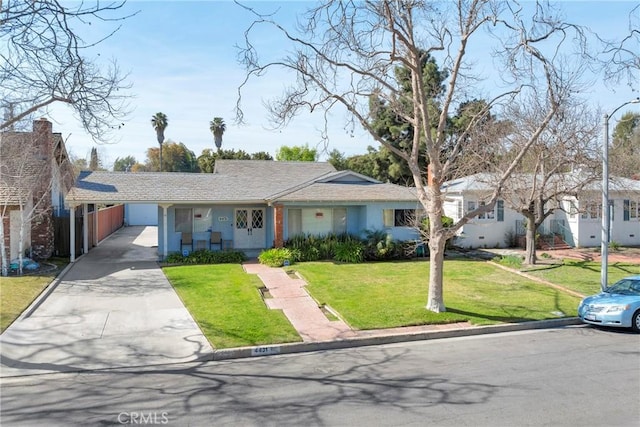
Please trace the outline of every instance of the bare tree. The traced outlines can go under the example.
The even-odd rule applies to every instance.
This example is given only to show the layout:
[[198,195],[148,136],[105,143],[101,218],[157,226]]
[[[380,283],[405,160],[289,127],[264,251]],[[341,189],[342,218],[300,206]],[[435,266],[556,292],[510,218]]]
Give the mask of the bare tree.
[[118,14],[125,2],[66,3],[55,0],[12,0],[0,2],[0,101],[10,112],[0,122],[0,130],[12,130],[15,124],[55,103],[69,104],[86,131],[99,141],[107,139],[112,121],[120,119],[126,114],[126,91],[127,87],[115,61],[106,68],[101,68],[87,56],[89,50],[114,33],[113,32],[96,41],[84,42],[77,33],[80,26],[87,26],[93,21],[120,21],[128,18]]
[[[493,208],[506,180],[555,115],[563,101],[574,90],[579,70],[570,69],[569,64],[579,65],[579,61],[567,61],[561,53],[565,44],[583,41],[581,28],[560,21],[557,11],[545,4],[520,4],[487,0],[447,2],[431,2],[420,0],[346,2],[329,0],[307,12],[297,31],[287,29],[267,16],[250,9],[257,17],[248,29],[242,58],[247,68],[247,79],[239,89],[237,120],[242,121],[242,90],[251,78],[263,75],[273,68],[280,68],[293,73],[296,77],[280,98],[270,102],[269,110],[275,124],[284,126],[302,109],[331,111],[338,108],[346,109],[352,125],[358,124],[368,131],[377,141],[406,162],[412,174],[418,197],[429,218],[430,273],[427,309],[437,312],[445,311],[443,296],[444,245],[447,239],[472,218]],[[486,116],[488,109],[523,98],[534,97],[544,109],[536,128],[508,167],[500,172],[500,178],[486,205],[468,213],[454,225],[445,228],[442,223],[444,195],[440,186],[455,173],[463,173],[460,163],[466,142]],[[487,86],[473,67],[471,53],[481,44],[488,53],[491,42],[496,66],[501,68],[504,81],[494,85],[492,97],[461,132],[449,132],[450,113],[460,103],[480,96]],[[371,99],[391,109],[414,129],[412,140],[403,147],[395,147],[375,132],[371,125]],[[281,33],[290,53],[283,57],[261,62],[251,36],[261,25],[267,25]],[[423,66],[427,55],[432,55],[448,74],[441,94],[425,83]],[[399,84],[395,73],[400,68],[407,70],[409,88]],[[429,175],[419,162],[420,158],[427,158]]]
[[611,39],[610,37],[602,35],[596,35],[601,42],[602,48],[599,57],[599,61],[604,73],[605,80],[614,84],[624,82],[635,92],[639,91],[638,83],[640,83],[640,6],[635,2],[630,2],[631,7],[627,19],[627,32],[621,39]]
[[[536,264],[536,251],[537,231],[547,218],[557,210],[564,210],[571,214],[577,214],[577,200],[582,190],[600,179],[600,161],[598,145],[599,123],[598,115],[581,102],[572,102],[563,106],[545,129],[531,146],[520,164],[511,176],[504,184],[502,194],[506,206],[522,214],[526,220],[526,242],[525,263]],[[532,133],[536,132],[540,120],[545,111],[540,111],[534,103],[525,105],[513,105],[508,108],[508,113],[512,123],[512,131],[506,141],[510,151],[520,152],[522,145],[528,144]]]

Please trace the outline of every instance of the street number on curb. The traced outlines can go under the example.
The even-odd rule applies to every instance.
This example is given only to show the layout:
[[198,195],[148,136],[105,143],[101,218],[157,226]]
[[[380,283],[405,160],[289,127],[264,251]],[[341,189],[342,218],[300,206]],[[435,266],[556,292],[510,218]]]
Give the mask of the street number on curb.
[[260,356],[269,355],[280,354],[280,347],[276,346],[270,346],[268,347],[256,347],[251,349],[251,356]]

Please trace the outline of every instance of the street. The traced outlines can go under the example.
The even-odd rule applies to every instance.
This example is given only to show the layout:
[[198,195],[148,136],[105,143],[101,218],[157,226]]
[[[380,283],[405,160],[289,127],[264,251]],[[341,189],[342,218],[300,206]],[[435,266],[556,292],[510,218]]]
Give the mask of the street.
[[420,425],[449,426],[601,426],[640,426],[640,336],[625,331],[603,330],[587,327],[568,327],[559,329],[538,330],[309,353],[214,362],[158,366],[142,370],[119,369],[82,373],[67,373],[3,379],[1,402],[2,426],[43,425],[140,425],[212,426],[225,425],[295,426]]

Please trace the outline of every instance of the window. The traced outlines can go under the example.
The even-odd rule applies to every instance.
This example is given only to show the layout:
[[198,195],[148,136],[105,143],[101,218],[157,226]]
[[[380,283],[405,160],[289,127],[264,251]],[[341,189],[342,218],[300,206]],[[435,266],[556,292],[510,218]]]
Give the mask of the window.
[[180,232],[193,233],[192,218],[192,209],[180,208],[175,208],[175,231]]
[[288,236],[291,237],[296,235],[305,234],[320,235],[332,233],[341,234],[347,232],[347,208],[324,208],[302,209],[296,209],[292,208],[287,210],[288,216]]
[[287,221],[288,227],[288,236],[293,236],[297,235],[302,234],[302,209],[288,209],[288,217]]
[[574,219],[578,213],[578,209],[574,201],[570,200],[566,200],[568,201],[565,201],[565,206],[564,208],[567,213],[568,211],[569,217],[570,219]]
[[624,216],[623,221],[629,221],[637,220],[640,216],[640,203],[634,200],[623,200],[624,208]]
[[[467,204],[467,212],[470,212],[476,209],[476,206],[482,207],[486,205],[486,202],[482,201],[480,201],[478,205],[476,201],[468,201]],[[496,211],[493,210],[486,212],[477,215],[476,218],[481,219],[488,219],[492,220],[495,219],[495,212]]]
[[[494,220],[495,218],[495,212],[493,209],[485,213],[480,216],[481,219],[485,219]],[[486,204],[484,201],[482,202],[480,202],[480,206],[485,206]]]
[[211,231],[213,224],[213,210],[210,208],[194,208],[193,211],[194,218],[193,221],[193,232],[204,232]]
[[472,211],[476,209],[476,202],[474,201],[467,201],[467,209],[466,211],[467,213]]
[[417,215],[420,217],[424,217],[423,211],[414,209],[383,209],[383,222],[385,227],[412,227],[416,226]]
[[463,208],[463,201],[459,199],[460,200],[456,200],[456,214],[458,219],[463,217],[462,216],[464,215]]
[[333,210],[333,232],[337,234],[343,234],[347,232],[347,212],[346,208],[337,208]]
[[602,204],[595,202],[587,202],[585,205],[585,209],[581,216],[582,219],[596,219],[601,218],[602,212]]
[[504,222],[504,201],[502,200],[498,200],[496,205],[497,207],[497,221],[500,222]]

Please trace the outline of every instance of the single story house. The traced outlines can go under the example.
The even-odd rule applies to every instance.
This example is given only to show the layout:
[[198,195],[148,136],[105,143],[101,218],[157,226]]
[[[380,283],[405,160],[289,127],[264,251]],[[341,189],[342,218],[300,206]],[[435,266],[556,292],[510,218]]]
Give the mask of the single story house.
[[[601,245],[602,225],[602,194],[600,182],[593,182],[578,192],[578,197],[563,197],[559,205],[538,230],[540,234],[557,234],[571,247],[596,247]],[[454,243],[459,246],[469,248],[481,248],[508,247],[513,236],[524,235],[524,217],[519,213],[509,208],[509,204],[504,200],[498,200],[492,211],[475,218],[460,229]],[[609,185],[610,211],[610,232],[609,241],[625,246],[640,246],[640,181],[622,178],[612,178]],[[446,182],[443,186],[445,215],[457,221],[467,212],[475,209],[484,203],[492,188],[489,178],[481,173]]]
[[198,173],[143,173],[88,171],[81,173],[67,197],[67,202],[71,207],[96,203],[157,204],[159,255],[165,258],[169,253],[211,248],[213,235],[220,236],[219,247],[243,250],[250,256],[255,256],[263,249],[282,246],[289,237],[301,234],[351,233],[362,236],[366,230],[385,230],[397,240],[418,239],[418,233],[408,221],[420,207],[414,189],[381,182],[351,171],[336,171],[331,164],[323,162],[289,162],[250,160],[218,160],[212,174]]
[[40,119],[33,122],[32,131],[8,131],[0,133],[0,210],[2,223],[4,248],[9,260],[18,258],[21,247],[23,252],[36,258],[43,259],[49,258],[54,253],[54,228],[53,217],[61,214],[64,209],[64,197],[74,182],[74,172],[69,160],[61,134],[52,132],[52,123],[45,119]]

